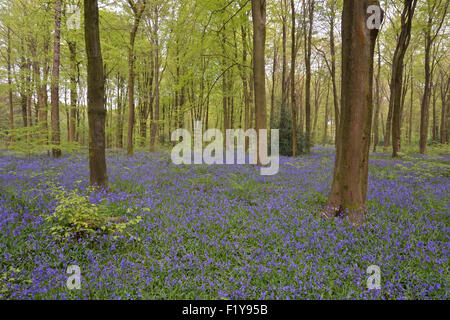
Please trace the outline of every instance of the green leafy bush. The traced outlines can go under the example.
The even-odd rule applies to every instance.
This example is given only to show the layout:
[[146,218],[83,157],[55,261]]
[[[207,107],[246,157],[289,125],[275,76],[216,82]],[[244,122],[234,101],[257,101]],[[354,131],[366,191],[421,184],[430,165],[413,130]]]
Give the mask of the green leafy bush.
[[88,196],[81,196],[74,190],[67,191],[60,187],[53,189],[52,193],[58,203],[53,214],[45,219],[49,223],[48,230],[56,239],[63,239],[72,236],[80,238],[89,234],[101,233],[116,234],[124,233],[129,234],[125,229],[130,226],[137,224],[142,220],[140,215],[126,222],[123,217],[114,217],[108,216],[108,208],[105,204],[98,205],[91,203]]

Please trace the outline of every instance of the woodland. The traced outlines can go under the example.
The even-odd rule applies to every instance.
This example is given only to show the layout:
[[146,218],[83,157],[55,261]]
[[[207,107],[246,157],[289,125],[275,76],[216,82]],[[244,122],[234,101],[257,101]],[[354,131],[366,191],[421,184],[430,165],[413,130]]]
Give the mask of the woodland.
[[[0,0],[0,299],[448,299],[450,242],[450,111],[449,0]],[[170,154],[176,143],[171,134],[179,128],[194,132],[196,122],[207,129],[278,130],[279,172],[272,176],[259,175],[265,161],[257,154],[257,164],[174,164]],[[374,265],[380,270],[381,279],[375,286],[367,280]],[[70,284],[68,265],[81,269],[81,278]],[[251,142],[245,140],[245,152]]]

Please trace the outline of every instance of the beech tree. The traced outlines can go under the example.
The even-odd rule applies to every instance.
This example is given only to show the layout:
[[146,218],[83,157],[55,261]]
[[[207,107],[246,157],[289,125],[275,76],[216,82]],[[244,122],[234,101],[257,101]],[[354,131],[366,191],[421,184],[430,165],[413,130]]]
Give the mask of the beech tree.
[[[400,148],[401,118],[402,108],[401,100],[403,91],[403,80],[404,58],[405,54],[410,42],[412,21],[417,2],[417,0],[405,0],[401,17],[401,27],[394,55],[392,67],[391,87],[390,96],[390,109],[392,109],[392,141],[393,151],[392,156],[397,158]],[[389,138],[384,141],[388,141]]]
[[[258,140],[259,142],[259,130],[267,128],[266,102],[265,81],[265,51],[266,29],[266,0],[252,0],[253,35],[253,73],[255,108],[255,125],[258,136]],[[260,144],[258,143],[257,152],[258,150],[258,164],[262,163],[259,153]]]
[[369,29],[367,23],[369,16],[367,12],[370,5],[379,5],[379,1],[365,0],[344,0],[342,21],[342,72],[341,107],[341,115],[334,172],[332,185],[326,208],[322,212],[322,216],[328,219],[338,216],[344,216],[351,225],[358,227],[366,224],[366,204],[368,180],[368,170],[370,139],[372,119],[372,99],[374,50],[378,33],[378,28]]
[[420,130],[419,153],[424,154],[427,146],[429,119],[429,111],[432,87],[432,81],[435,63],[431,61],[432,52],[433,46],[437,38],[445,20],[447,13],[449,2],[445,0],[426,0],[425,8],[426,12],[426,24],[424,28],[425,50],[425,58],[424,65],[425,77],[424,90],[421,105]]
[[84,0],[85,36],[86,55],[88,60],[87,67],[87,82],[88,88],[87,92],[88,106],[89,138],[89,156],[90,184],[94,186],[107,186],[108,181],[105,154],[105,119],[106,119],[104,79],[103,64],[100,41],[99,29],[98,0]]
[[140,22],[146,6],[146,0],[138,1],[136,3],[132,0],[127,0],[133,14],[133,23],[130,34],[128,57],[128,66],[129,70],[128,83],[128,101],[129,109],[128,132],[127,151],[128,155],[133,155],[133,135],[135,119],[135,113],[134,106],[135,108],[134,95],[134,87],[135,71],[134,73],[135,58],[134,51],[136,35],[139,27]]
[[[51,134],[53,147],[52,152],[53,157],[61,157],[61,150],[56,146],[60,144],[60,132],[59,109],[59,80],[60,58],[60,43],[61,21],[61,0],[55,0],[55,17],[54,40],[53,62],[52,73],[51,96],[51,103],[52,107],[51,112]],[[28,119],[31,120],[29,116]]]

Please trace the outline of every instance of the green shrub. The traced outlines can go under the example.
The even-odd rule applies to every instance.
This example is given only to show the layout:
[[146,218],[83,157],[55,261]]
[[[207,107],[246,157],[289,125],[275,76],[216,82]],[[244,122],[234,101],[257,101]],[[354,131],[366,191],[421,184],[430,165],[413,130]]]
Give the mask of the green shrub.
[[124,233],[129,234],[125,229],[130,226],[137,224],[141,221],[141,215],[126,222],[123,217],[112,217],[107,215],[108,211],[108,207],[104,204],[98,205],[91,203],[88,196],[81,196],[74,190],[67,191],[60,187],[52,190],[53,195],[57,201],[57,205],[54,212],[51,216],[46,217],[46,220],[49,225],[47,229],[55,238],[62,239],[74,236],[78,238],[91,234],[99,233],[116,234]]

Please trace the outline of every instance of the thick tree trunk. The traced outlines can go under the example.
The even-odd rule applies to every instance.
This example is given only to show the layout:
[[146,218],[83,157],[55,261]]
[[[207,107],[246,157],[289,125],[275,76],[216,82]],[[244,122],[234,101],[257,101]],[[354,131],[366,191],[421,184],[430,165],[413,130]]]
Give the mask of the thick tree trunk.
[[[266,102],[265,81],[265,58],[266,22],[266,0],[252,0],[253,34],[253,73],[255,108],[255,125],[258,136],[258,142],[260,138],[259,130],[267,128]],[[267,159],[261,159],[258,151],[258,164],[262,164]],[[258,144],[257,151],[261,147],[259,143]]]
[[105,154],[105,125],[106,113],[104,97],[104,84],[103,63],[100,44],[99,27],[98,4],[97,0],[84,0],[85,36],[86,53],[88,60],[87,68],[88,98],[89,145],[90,184],[94,186],[107,186],[108,181]]
[[366,223],[366,204],[368,180],[368,164],[372,118],[372,110],[373,62],[374,50],[378,33],[377,29],[369,30],[366,23],[368,6],[375,3],[371,0],[344,0],[344,5],[342,21],[342,74],[341,105],[342,109],[333,181],[326,209],[322,213],[323,217],[330,218],[340,215],[344,216],[351,225],[358,227]]

